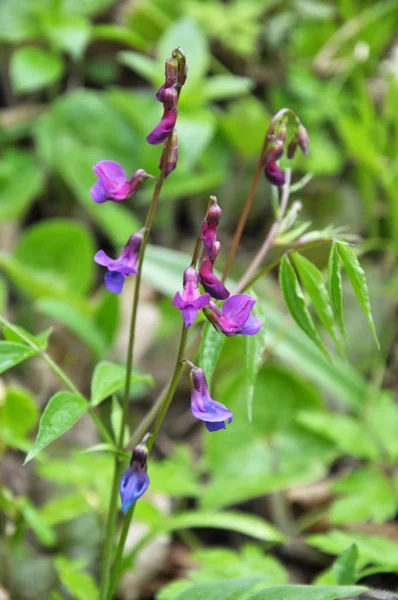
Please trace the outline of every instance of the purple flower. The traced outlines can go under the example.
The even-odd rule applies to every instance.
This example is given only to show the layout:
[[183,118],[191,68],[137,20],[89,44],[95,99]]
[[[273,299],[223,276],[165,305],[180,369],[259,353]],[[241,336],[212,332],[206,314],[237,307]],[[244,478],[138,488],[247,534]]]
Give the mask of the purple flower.
[[221,209],[218,204],[215,196],[211,197],[212,202],[206,214],[202,227],[201,234],[203,242],[207,255],[212,262],[214,262],[220,249],[220,245],[216,240],[217,227],[221,216]]
[[123,475],[120,482],[120,494],[122,506],[122,512],[126,513],[131,506],[142,496],[149,486],[150,481],[147,472],[147,447],[143,444],[139,444],[133,451],[129,469]]
[[272,161],[265,165],[264,172],[266,177],[270,183],[278,187],[285,185],[285,180],[283,172],[279,168],[276,162]]
[[226,428],[225,421],[232,422],[233,414],[226,406],[214,400],[210,397],[204,372],[201,368],[195,367],[191,371],[192,384],[191,401],[191,408],[193,416],[205,422],[207,429],[211,432]]
[[105,275],[105,283],[107,288],[110,292],[118,294],[122,291],[125,277],[131,274],[137,274],[138,270],[137,266],[142,240],[142,230],[131,236],[126,244],[122,253],[118,259],[112,259],[102,250],[97,252],[94,259],[97,264],[107,267],[108,271]]
[[[165,172],[165,178],[173,171],[174,171],[177,165],[178,155],[178,133],[175,128],[172,135],[172,138],[167,166]],[[163,165],[167,144],[165,141],[165,145],[161,157],[159,165],[159,169],[161,170]]]
[[185,325],[186,328],[190,327],[194,322],[200,310],[201,309],[209,306],[210,300],[210,295],[207,293],[200,295],[200,291],[198,285],[198,274],[196,270],[192,265],[184,271],[183,288],[182,298],[179,292],[176,293],[173,300],[173,305],[177,308],[181,310]]
[[98,162],[98,163],[92,168],[99,180],[92,187],[90,193],[93,200],[97,203],[102,203],[110,200],[116,202],[120,202],[135,194],[142,186],[146,179],[150,178],[155,179],[150,175],[141,169],[137,170],[128,180],[123,169],[117,162],[106,160]]
[[298,144],[300,147],[304,155],[307,156],[308,154],[309,142],[309,138],[308,133],[305,127],[300,123],[297,130],[297,138]]
[[156,145],[163,143],[174,129],[177,117],[177,108],[171,108],[169,109],[165,107],[164,112],[162,118],[160,122],[154,129],[146,138],[149,144]]
[[[199,273],[200,281],[204,288],[213,298],[221,300],[228,298],[229,292],[222,282],[216,276],[213,271],[213,262],[208,258],[202,256]],[[215,242],[217,254],[219,250],[219,242]]]
[[254,335],[261,329],[261,322],[255,317],[250,314],[256,302],[252,297],[246,294],[236,294],[228,298],[224,303],[221,309],[217,307],[214,303],[210,303],[210,308],[204,311],[205,315],[211,322],[217,330],[229,337],[237,335]]

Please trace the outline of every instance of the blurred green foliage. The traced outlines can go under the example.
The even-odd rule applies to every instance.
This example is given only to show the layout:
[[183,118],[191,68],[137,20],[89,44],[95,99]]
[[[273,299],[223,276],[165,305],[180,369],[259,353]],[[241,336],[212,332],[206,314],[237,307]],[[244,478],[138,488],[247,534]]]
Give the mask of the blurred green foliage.
[[[93,258],[97,245],[111,246],[115,253],[141,224],[150,197],[148,188],[127,204],[95,206],[88,193],[95,179],[90,167],[102,158],[120,162],[128,174],[140,167],[156,175],[160,152],[144,140],[161,114],[153,92],[162,82],[164,61],[174,46],[183,45],[190,66],[180,105],[178,170],[166,182],[154,230],[155,245],[149,247],[143,277],[157,292],[168,297],[156,304],[164,321],[148,358],[155,360],[157,351],[168,361],[175,331],[169,298],[178,289],[209,193],[216,194],[223,209],[222,236],[227,246],[248,189],[270,115],[283,106],[294,108],[310,132],[311,155],[293,159],[294,180],[311,171],[313,179],[296,194],[304,205],[303,218],[320,231],[342,225],[367,240],[361,247],[370,291],[358,284],[361,276],[356,260],[333,245],[328,275],[334,313],[322,311],[322,270],[327,267],[327,254],[320,248],[294,260],[301,282],[315,309],[314,319],[306,296],[296,308],[297,321],[333,359],[323,356],[281,307],[281,295],[273,277],[263,277],[256,286],[258,317],[264,321],[264,337],[226,340],[207,325],[200,356],[215,398],[234,410],[234,424],[219,436],[205,436],[201,460],[183,443],[150,467],[151,493],[137,507],[137,521],[147,525],[147,540],[161,533],[200,527],[232,530],[267,544],[238,546],[235,536],[226,538],[231,548],[195,549],[186,582],[178,581],[159,593],[158,599],[207,597],[217,588],[237,597],[325,600],[360,591],[319,586],[350,586],[367,575],[398,571],[398,550],[382,526],[395,528],[398,509],[398,409],[395,396],[398,221],[398,87],[397,52],[398,0],[229,0],[147,0],[116,3],[112,0],[1,0],[0,5],[0,48],[6,68],[1,70],[0,154],[1,309],[33,334],[33,348],[7,327],[0,348],[0,371],[17,366],[1,390],[1,452],[6,461],[16,451],[35,452],[31,435],[39,424],[39,410],[23,360],[41,354],[48,344],[68,362],[101,360],[95,371],[85,369],[83,387],[91,392],[91,402],[114,427],[119,403],[105,400],[119,393],[125,369],[112,361],[123,309],[118,298],[103,290]],[[94,445],[89,453],[71,452],[63,437],[55,447],[43,450],[31,476],[48,482],[50,493],[39,501],[29,486],[21,491],[13,482],[0,490],[0,505],[8,524],[5,537],[5,586],[22,598],[97,598],[94,576],[109,497],[113,446]],[[322,573],[312,577],[315,588],[271,587],[286,584],[286,568],[267,542],[286,545],[291,537],[338,559]],[[261,496],[287,503],[286,492],[324,480],[328,493],[320,506],[299,507],[291,533],[278,512],[257,507],[257,515],[246,514]],[[233,275],[241,273],[272,219],[270,186],[260,182]],[[89,407],[83,397],[62,392],[61,398],[44,388],[51,402],[77,401],[76,421]],[[348,362],[333,354],[329,338],[315,329],[316,317],[340,349],[346,335]],[[382,350],[377,355],[354,300],[355,291]],[[154,493],[176,498],[173,515],[166,517],[157,505]],[[151,380],[136,373],[134,399],[144,398]],[[284,276],[292,286],[301,286],[289,262]],[[63,342],[48,340],[50,323],[60,332]],[[354,291],[339,273],[341,258]],[[291,240],[281,235],[278,244],[282,251]],[[73,423],[61,422],[57,435]],[[335,332],[333,314],[340,328]]]

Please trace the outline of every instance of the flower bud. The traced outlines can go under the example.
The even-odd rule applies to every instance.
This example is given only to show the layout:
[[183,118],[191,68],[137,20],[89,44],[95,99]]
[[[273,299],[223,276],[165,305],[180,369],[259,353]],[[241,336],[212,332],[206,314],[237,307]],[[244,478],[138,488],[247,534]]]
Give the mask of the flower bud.
[[202,227],[201,234],[205,249],[208,256],[211,261],[214,262],[220,249],[220,243],[216,241],[216,234],[217,226],[221,216],[222,211],[217,202],[217,198],[215,196],[211,196],[211,204],[206,214]]
[[186,59],[185,54],[182,48],[178,47],[179,48],[174,49],[172,53],[172,57],[177,60],[178,64],[178,83],[181,88],[183,86],[187,78],[187,72],[188,68],[186,64]]
[[123,474],[120,484],[120,494],[122,505],[122,512],[126,513],[131,506],[142,496],[148,487],[150,482],[147,472],[147,458],[148,452],[144,441],[133,449],[133,451],[129,469]]
[[176,58],[172,57],[166,60],[165,65],[165,72],[166,80],[165,87],[167,88],[171,87],[176,84],[178,84],[179,70],[179,64]]
[[305,127],[300,123],[297,130],[297,138],[298,144],[300,147],[304,155],[307,156],[308,152],[309,143],[309,139],[307,131]]
[[275,162],[281,158],[283,154],[284,148],[284,142],[276,137],[274,134],[271,134],[268,139],[268,141],[265,158],[265,165],[266,165],[272,162]]
[[298,137],[294,137],[289,143],[288,146],[287,155],[288,159],[293,159],[295,155],[297,148],[298,143],[297,138]]
[[278,187],[285,185],[285,180],[283,172],[281,171],[276,163],[272,161],[272,162],[266,164],[264,172],[266,177],[270,183]]
[[[173,171],[174,171],[177,165],[178,155],[178,133],[176,129],[174,129],[173,133],[168,157],[168,161],[167,166],[165,172],[165,178]],[[161,170],[163,165],[167,144],[165,141],[165,145],[160,159],[159,168]]]
[[275,125],[272,132],[279,141],[284,142],[286,138],[287,132],[287,123],[286,118],[281,118]]

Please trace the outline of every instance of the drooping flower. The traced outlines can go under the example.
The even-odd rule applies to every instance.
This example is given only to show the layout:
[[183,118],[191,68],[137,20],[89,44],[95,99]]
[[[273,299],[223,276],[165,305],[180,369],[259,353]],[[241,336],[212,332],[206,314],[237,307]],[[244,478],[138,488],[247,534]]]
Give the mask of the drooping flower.
[[204,310],[205,315],[211,322],[216,329],[225,335],[229,337],[237,335],[254,335],[261,329],[261,322],[255,317],[250,314],[256,302],[250,295],[244,294],[236,294],[228,298],[224,303],[221,309],[211,302],[209,307]]
[[285,182],[285,178],[283,173],[275,162],[272,161],[265,165],[264,172],[266,177],[270,183],[278,187],[284,186]]
[[149,486],[150,481],[147,472],[147,449],[145,444],[143,442],[134,448],[130,464],[130,467],[123,475],[120,482],[120,494],[122,506],[122,512],[126,513],[131,506],[142,496]]
[[142,234],[143,230],[140,230],[139,232],[131,236],[126,244],[122,253],[119,258],[115,259],[110,258],[103,250],[98,251],[94,257],[95,262],[101,266],[105,266],[108,270],[105,276],[105,283],[108,290],[113,293],[120,294],[123,288],[125,277],[129,275],[138,273],[137,265],[143,236]]
[[[216,276],[213,271],[213,262],[204,254],[201,260],[199,273],[200,281],[204,288],[213,298],[221,300],[228,298],[229,292],[222,282]],[[216,248],[215,252],[217,256],[219,249],[219,242],[215,242]]]
[[93,169],[99,180],[91,188],[90,193],[93,200],[97,203],[102,203],[107,201],[122,202],[136,193],[148,178],[155,179],[154,177],[146,173],[143,169],[139,169],[127,180],[124,170],[118,163],[108,160],[97,162]]
[[210,294],[206,293],[201,296],[198,284],[198,274],[196,270],[192,265],[184,271],[183,286],[183,292],[182,297],[178,291],[173,298],[173,305],[177,308],[181,310],[185,325],[186,328],[190,327],[194,322],[200,310],[201,309],[209,306],[210,300]]
[[226,428],[225,420],[231,424],[233,417],[232,412],[224,405],[214,400],[210,397],[204,372],[201,368],[194,366],[191,371],[192,386],[191,399],[191,408],[193,416],[205,422],[207,429],[211,432]]
[[[169,155],[164,177],[166,178],[172,171],[174,171],[177,165],[178,155],[178,133],[175,128],[172,135],[172,139],[170,147]],[[159,165],[160,171],[162,168],[167,146],[166,141],[161,157]]]
[[201,234],[203,242],[207,255],[212,262],[214,262],[220,249],[220,245],[216,240],[217,227],[222,213],[221,209],[217,202],[217,198],[215,196],[211,196],[211,204],[206,214],[201,230]]

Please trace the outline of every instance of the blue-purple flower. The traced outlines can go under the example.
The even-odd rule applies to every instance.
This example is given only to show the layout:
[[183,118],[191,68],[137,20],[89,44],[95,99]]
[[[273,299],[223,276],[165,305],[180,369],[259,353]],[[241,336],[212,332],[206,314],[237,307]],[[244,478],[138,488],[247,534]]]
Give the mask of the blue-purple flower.
[[283,173],[278,166],[276,162],[272,161],[265,165],[264,172],[266,177],[271,184],[275,186],[280,187],[285,184],[285,178]]
[[92,168],[99,180],[91,188],[90,193],[93,200],[97,203],[102,203],[107,201],[122,202],[136,193],[148,178],[155,179],[154,177],[146,173],[143,169],[138,169],[128,180],[123,169],[116,161],[105,160],[98,163]]
[[222,404],[214,400],[210,397],[204,372],[201,368],[193,367],[191,371],[192,386],[191,399],[191,408],[193,416],[205,422],[207,429],[211,432],[226,428],[225,422],[231,423],[233,418],[232,411]]
[[101,266],[105,266],[108,270],[105,276],[105,283],[108,290],[113,293],[120,294],[123,288],[125,277],[129,275],[138,273],[138,262],[140,250],[142,242],[142,229],[139,232],[131,236],[126,244],[122,253],[119,258],[115,259],[110,258],[103,250],[98,251],[94,257],[95,262]]
[[[213,271],[213,267],[214,261],[210,260],[205,253],[202,257],[199,271],[200,281],[204,288],[213,298],[221,300],[228,298],[229,292],[223,283],[216,276]],[[219,242],[215,242],[216,249],[214,252],[218,253],[219,249]]]
[[122,506],[122,512],[126,513],[131,506],[142,496],[149,486],[150,481],[147,472],[147,447],[142,443],[134,448],[130,464],[130,468],[123,475],[120,482],[120,494]]
[[196,270],[192,265],[184,271],[183,288],[183,292],[182,297],[178,291],[173,298],[173,305],[177,308],[181,310],[185,325],[186,328],[190,327],[194,322],[200,310],[201,309],[209,306],[210,300],[210,296],[207,292],[201,296],[198,284],[198,274]]
[[261,329],[261,321],[250,314],[256,302],[250,295],[244,294],[236,294],[228,298],[224,303],[221,309],[211,302],[209,307],[204,310],[205,315],[211,322],[216,329],[225,335],[229,337],[237,335],[254,335]]

